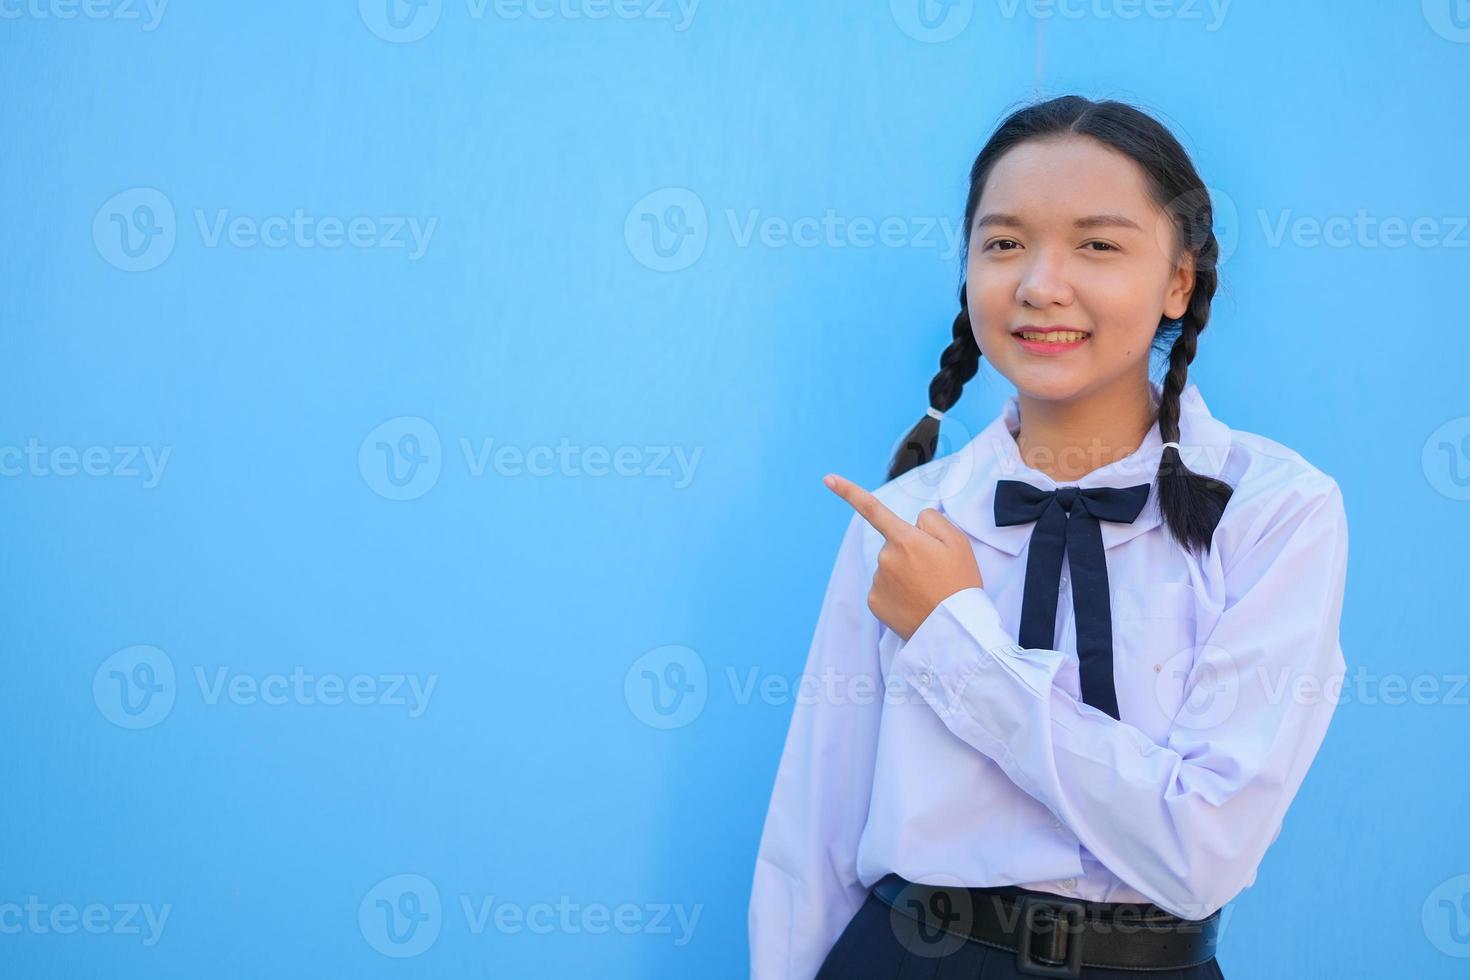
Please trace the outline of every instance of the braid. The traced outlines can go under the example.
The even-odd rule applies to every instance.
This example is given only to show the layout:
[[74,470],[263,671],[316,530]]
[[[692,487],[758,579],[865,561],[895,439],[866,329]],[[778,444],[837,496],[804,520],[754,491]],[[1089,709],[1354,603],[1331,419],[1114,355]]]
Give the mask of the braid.
[[941,412],[948,411],[959,399],[964,385],[976,374],[981,353],[975,339],[968,313],[966,287],[962,282],[959,292],[960,310],[953,321],[951,342],[940,356],[940,369],[930,383],[929,393],[931,406]]
[[[1177,441],[1179,437],[1180,396],[1187,382],[1188,366],[1194,358],[1197,348],[1198,329],[1194,317],[1186,313],[1181,323],[1178,336],[1171,347],[1168,357],[1169,367],[1162,380],[1162,393],[1158,422],[1163,441]],[[1174,464],[1181,464],[1177,449],[1169,447],[1164,454],[1173,454],[1171,459]]]
[[[953,323],[951,341],[940,357],[940,368],[929,384],[929,406],[942,413],[947,411],[958,402],[965,384],[977,373],[981,352],[974,336],[968,313],[966,282],[961,282],[959,290],[960,310]],[[890,464],[887,479],[891,480],[913,468],[933,459],[937,451],[939,421],[926,413],[902,440]]]
[[[1179,332],[1168,352],[1168,368],[1162,380],[1158,424],[1163,442],[1179,440],[1180,398],[1188,379],[1188,368],[1196,355],[1198,335],[1205,329],[1218,279],[1217,265],[1219,248],[1212,226],[1212,211],[1207,197],[1194,213],[1179,215],[1183,242],[1195,255],[1195,282],[1185,314],[1177,321]],[[1177,448],[1170,445],[1163,452],[1156,478],[1159,504],[1170,532],[1186,550],[1209,549],[1214,530],[1233,489],[1228,484],[1191,471],[1184,464]]]

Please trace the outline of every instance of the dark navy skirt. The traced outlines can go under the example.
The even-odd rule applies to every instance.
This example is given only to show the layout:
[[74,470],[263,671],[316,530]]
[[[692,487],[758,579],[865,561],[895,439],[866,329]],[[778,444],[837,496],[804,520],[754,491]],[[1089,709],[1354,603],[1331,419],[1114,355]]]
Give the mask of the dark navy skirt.
[[[933,934],[908,914],[893,909],[871,891],[865,902],[854,915],[826,957],[815,980],[979,980],[1027,979],[1027,975],[1018,971],[1016,952],[994,947],[951,933]],[[1189,968],[1142,971],[1083,966],[1079,976],[1085,980],[1223,980],[1223,974],[1215,958]]]

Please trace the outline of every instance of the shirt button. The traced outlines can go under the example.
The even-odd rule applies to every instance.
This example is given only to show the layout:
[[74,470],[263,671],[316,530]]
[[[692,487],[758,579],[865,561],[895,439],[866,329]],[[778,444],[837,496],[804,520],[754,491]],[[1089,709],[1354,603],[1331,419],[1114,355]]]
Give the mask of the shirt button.
[[1060,885],[1065,889],[1069,891],[1073,890],[1077,883],[1075,878],[1071,877],[1061,880]]
[[1060,585],[1061,591],[1065,593],[1068,589],[1069,585],[1069,581],[1067,577],[1063,576],[1060,580]]
[[930,669],[926,667],[921,673],[919,678],[921,687],[927,687],[931,681],[932,673]]
[[1063,829],[1063,822],[1058,818],[1054,816],[1052,824],[1055,829]]

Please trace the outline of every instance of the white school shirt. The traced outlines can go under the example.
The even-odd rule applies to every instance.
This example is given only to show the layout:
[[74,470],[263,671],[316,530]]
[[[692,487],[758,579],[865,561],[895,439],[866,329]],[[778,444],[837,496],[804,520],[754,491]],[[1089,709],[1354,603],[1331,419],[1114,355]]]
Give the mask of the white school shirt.
[[[1235,488],[1205,557],[1188,554],[1168,533],[1157,506],[1157,486],[1134,523],[1100,522],[1110,586],[1114,679],[1121,721],[1081,701],[1074,615],[1064,562],[1057,606],[1057,649],[1024,649],[1017,644],[1031,524],[995,526],[995,481],[1016,478],[1047,490],[1062,485],[1023,463],[1013,436],[1020,426],[1017,396],[964,448],[914,469],[874,493],[910,523],[932,505],[971,538],[984,584],[946,597],[905,642],[872,614],[866,603],[883,538],[854,512],[840,546],[806,661],[803,684],[784,744],[756,860],[748,919],[752,977],[761,980],[810,980],[875,881],[889,872],[932,885],[1019,886],[1089,901],[1150,902],[1187,919],[1205,918],[1250,884],[1327,731],[1346,669],[1338,639],[1348,545],[1343,498],[1336,482],[1283,445],[1216,421],[1192,382],[1181,392],[1180,452],[1191,471],[1220,478]],[[1157,422],[1136,452],[1066,484],[1086,488],[1154,484],[1163,444]]]

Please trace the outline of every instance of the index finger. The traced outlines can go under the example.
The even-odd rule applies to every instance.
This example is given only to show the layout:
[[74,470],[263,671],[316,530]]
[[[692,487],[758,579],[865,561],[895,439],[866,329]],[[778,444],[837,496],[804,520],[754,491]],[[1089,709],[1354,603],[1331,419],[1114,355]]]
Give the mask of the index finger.
[[891,540],[916,530],[915,526],[909,523],[888,508],[870,492],[849,480],[835,474],[829,474],[823,479],[826,485],[846,501],[886,539]]

